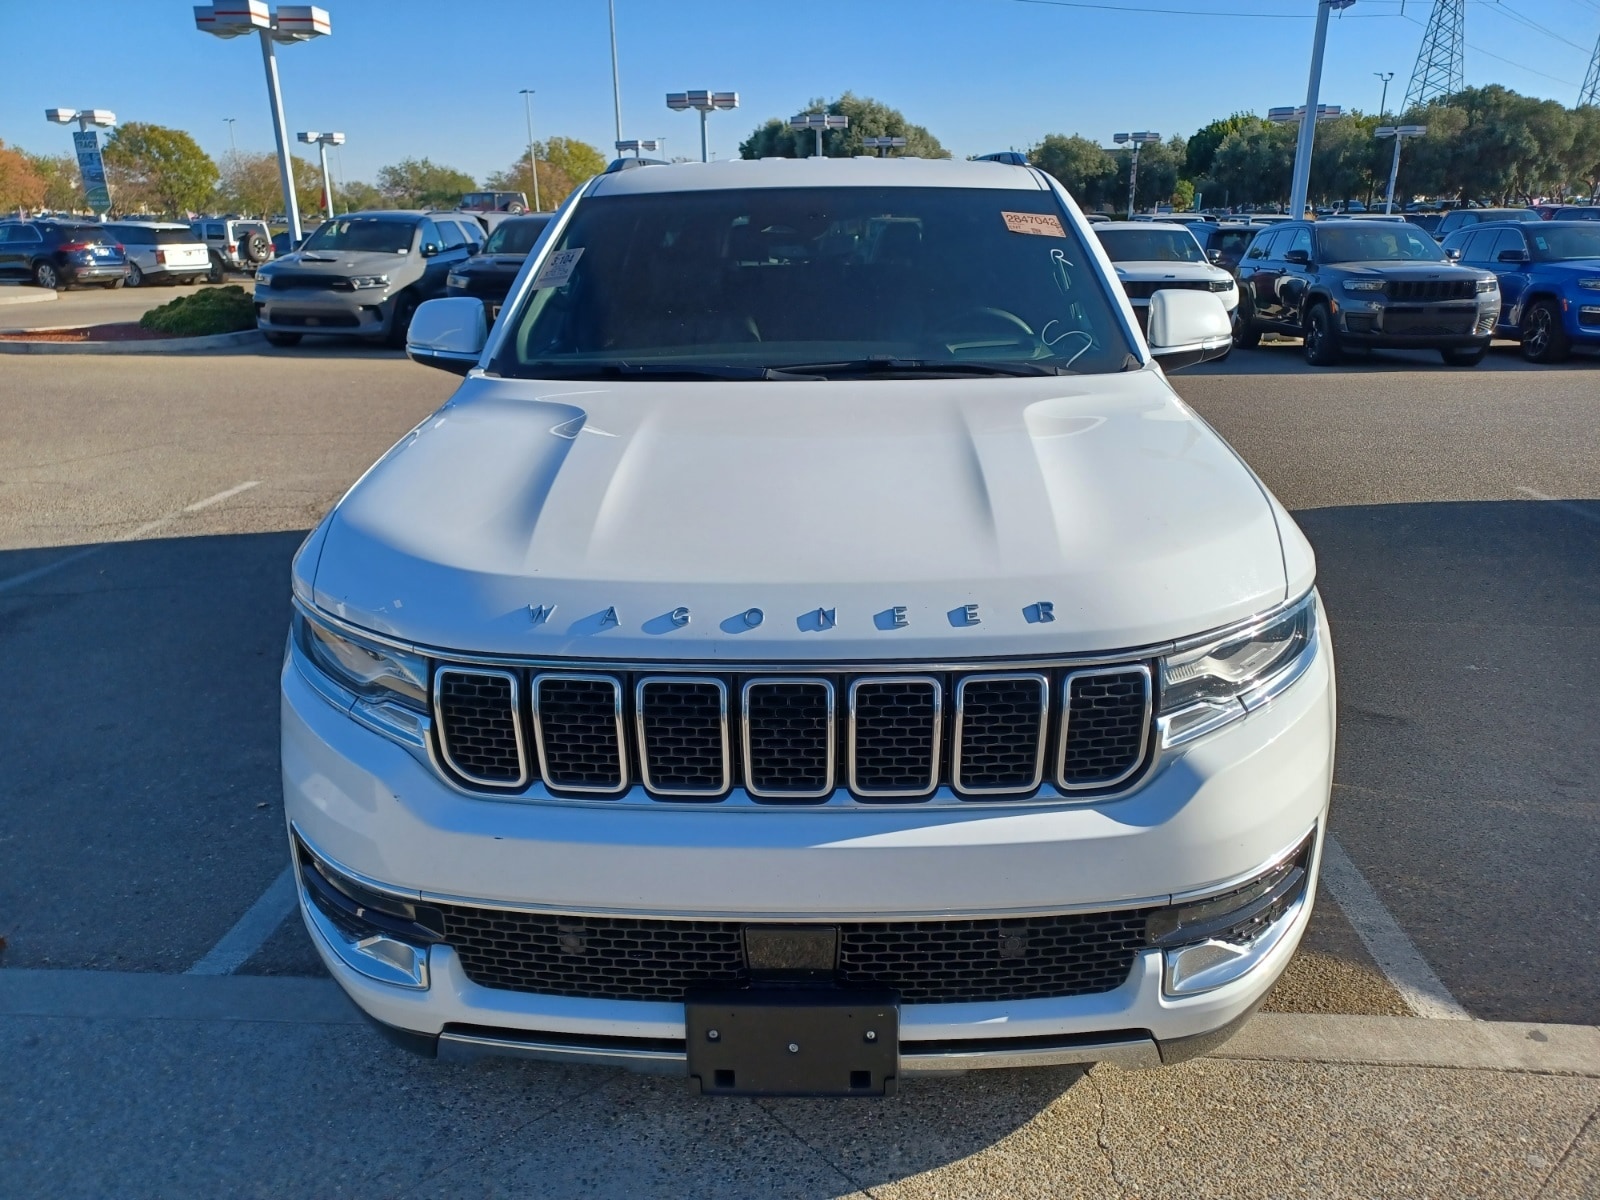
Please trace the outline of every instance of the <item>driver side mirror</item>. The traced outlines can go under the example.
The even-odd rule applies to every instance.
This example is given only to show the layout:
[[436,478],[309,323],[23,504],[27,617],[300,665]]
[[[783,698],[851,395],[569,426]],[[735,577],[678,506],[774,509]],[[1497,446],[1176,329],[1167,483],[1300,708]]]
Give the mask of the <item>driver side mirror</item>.
[[421,247],[421,253],[422,257],[432,257],[438,255],[441,251],[441,247],[439,243],[431,242],[424,242]]
[[1308,251],[1300,249],[1293,249],[1286,252],[1284,256],[1285,261],[1292,264],[1307,265],[1310,263],[1310,255]]
[[1452,262],[1460,262],[1462,255],[1462,246],[1444,248],[1443,252],[1446,258]]
[[425,301],[413,314],[407,337],[406,349],[411,361],[465,375],[476,365],[486,344],[488,328],[485,307],[480,299],[469,297],[450,297]]
[[1232,346],[1231,318],[1220,297],[1212,293],[1187,290],[1159,289],[1152,295],[1149,307],[1147,341],[1153,357],[1168,372],[1225,356]]
[[1497,257],[1497,261],[1503,263],[1525,263],[1530,260],[1527,250],[1517,249],[1508,249],[1500,252]]
[[1206,256],[1209,262],[1214,265],[1220,264],[1222,257],[1222,251],[1219,249],[1211,249],[1206,251]]

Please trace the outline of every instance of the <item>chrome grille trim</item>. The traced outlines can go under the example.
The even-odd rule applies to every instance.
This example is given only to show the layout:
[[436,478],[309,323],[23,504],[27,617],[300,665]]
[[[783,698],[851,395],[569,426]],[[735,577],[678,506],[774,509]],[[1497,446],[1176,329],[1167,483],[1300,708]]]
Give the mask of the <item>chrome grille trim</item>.
[[[848,690],[848,722],[849,788],[855,796],[867,799],[911,799],[930,795],[938,788],[941,745],[942,741],[943,689],[939,680],[931,676],[910,676],[870,677],[853,680]],[[858,780],[859,753],[858,748],[859,725],[858,716],[859,695],[863,689],[908,684],[926,685],[931,691],[932,710],[930,734],[930,773],[927,785],[912,789],[877,789],[863,787]]]
[[[1050,728],[1050,681],[1042,673],[989,673],[963,676],[956,686],[952,757],[952,784],[956,791],[973,795],[1022,795],[1036,790],[1042,782]],[[1039,689],[1039,727],[1032,779],[1024,786],[971,786],[963,782],[962,755],[964,742],[965,696],[968,686],[975,683],[1035,681]]]
[[[544,672],[535,676],[532,689],[533,726],[541,779],[555,791],[595,795],[617,795],[626,791],[630,783],[627,762],[627,743],[623,710],[623,688],[616,678],[608,675],[577,672]],[[562,783],[552,778],[541,710],[541,693],[545,684],[559,681],[575,681],[608,685],[613,695],[616,744],[618,748],[618,785],[611,787]]]
[[[767,799],[793,801],[824,798],[832,794],[837,785],[837,734],[836,693],[832,681],[801,676],[763,676],[746,681],[741,689],[741,740],[744,789],[752,796]],[[750,698],[753,690],[776,685],[811,687],[821,690],[825,698],[826,741],[824,785],[817,789],[809,790],[770,789],[759,787],[754,783],[755,771],[752,759],[752,736],[750,720]]]
[[[642,677],[636,681],[634,693],[635,721],[638,745],[640,781],[647,790],[659,795],[705,798],[713,798],[725,794],[732,785],[729,727],[729,705],[728,688],[721,678],[713,675],[658,675]],[[719,709],[721,774],[719,783],[714,788],[678,786],[672,787],[656,783],[651,776],[651,757],[647,727],[647,689],[661,684],[689,684],[701,687],[713,685],[718,693]]]
[[[1066,675],[1062,687],[1063,704],[1054,784],[1064,792],[1075,793],[1108,791],[1116,788],[1142,771],[1149,753],[1153,707],[1153,691],[1151,670],[1147,663],[1125,664],[1113,667],[1100,667],[1071,672]],[[1087,784],[1071,784],[1066,781],[1066,763],[1071,735],[1072,692],[1076,681],[1090,678],[1132,674],[1141,675],[1143,691],[1143,715],[1138,752],[1128,769],[1116,777]]]
[[433,711],[443,713],[443,687],[447,677],[469,677],[501,679],[508,682],[510,691],[509,708],[519,767],[518,779],[512,780],[495,780],[478,775],[463,767],[455,758],[448,743],[446,726],[450,723],[442,720],[437,723],[441,759],[450,770],[477,786],[501,789],[521,789],[529,783],[528,758],[523,735],[519,680],[515,673],[505,670],[452,667],[442,667],[435,672],[433,691]]

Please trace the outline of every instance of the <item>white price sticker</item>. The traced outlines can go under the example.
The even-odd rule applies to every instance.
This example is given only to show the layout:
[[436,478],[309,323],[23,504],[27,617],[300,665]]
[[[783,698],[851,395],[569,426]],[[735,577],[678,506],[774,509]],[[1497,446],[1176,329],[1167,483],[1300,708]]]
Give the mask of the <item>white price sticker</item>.
[[532,285],[534,289],[561,287],[567,283],[584,251],[582,247],[553,253],[544,262]]

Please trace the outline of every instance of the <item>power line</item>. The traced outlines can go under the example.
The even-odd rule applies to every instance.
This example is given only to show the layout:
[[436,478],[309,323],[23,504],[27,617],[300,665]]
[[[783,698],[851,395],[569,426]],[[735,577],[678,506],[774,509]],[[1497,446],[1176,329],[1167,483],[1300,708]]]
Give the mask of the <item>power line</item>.
[[[1090,0],[1012,0],[1010,2],[1052,7],[1126,13],[1169,15],[1206,18],[1314,20],[1316,14],[1247,12],[1167,8],[1104,2],[1097,3]],[[1385,14],[1367,14],[1364,19],[1382,19]]]

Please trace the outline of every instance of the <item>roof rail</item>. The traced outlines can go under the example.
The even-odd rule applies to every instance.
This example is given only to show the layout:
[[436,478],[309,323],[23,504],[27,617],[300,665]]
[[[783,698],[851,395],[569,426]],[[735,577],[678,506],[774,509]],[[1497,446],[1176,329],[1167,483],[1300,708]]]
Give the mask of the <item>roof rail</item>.
[[992,161],[1009,165],[1026,167],[1030,165],[1024,153],[1012,150],[1007,150],[979,156],[974,161]]
[[608,165],[603,174],[610,174],[640,167],[655,165],[672,165],[663,160],[639,157],[617,158]]

